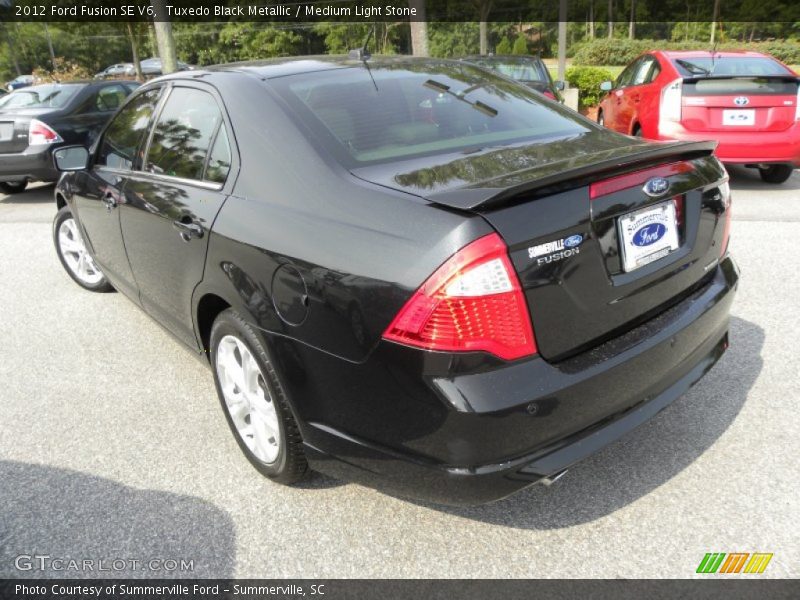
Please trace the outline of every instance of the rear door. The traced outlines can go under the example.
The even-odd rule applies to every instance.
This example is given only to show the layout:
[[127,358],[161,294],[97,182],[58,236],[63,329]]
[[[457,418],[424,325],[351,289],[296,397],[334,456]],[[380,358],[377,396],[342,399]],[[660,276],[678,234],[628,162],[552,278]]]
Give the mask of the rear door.
[[131,176],[124,190],[125,208],[121,217],[121,225],[128,257],[139,289],[142,306],[157,320],[189,345],[196,346],[191,311],[191,295],[202,278],[210,229],[232,186],[230,175],[234,158],[230,126],[225,118],[221,99],[213,88],[203,84],[180,82],[171,87],[155,122],[142,169]]

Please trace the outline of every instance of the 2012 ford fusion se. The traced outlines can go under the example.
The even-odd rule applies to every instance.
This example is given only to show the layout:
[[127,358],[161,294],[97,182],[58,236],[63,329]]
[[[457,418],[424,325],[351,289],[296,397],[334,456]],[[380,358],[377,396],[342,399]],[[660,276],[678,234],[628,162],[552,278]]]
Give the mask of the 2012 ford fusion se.
[[225,416],[243,453],[262,474],[282,483],[294,483],[312,469],[402,495],[449,504],[475,504],[498,499],[538,481],[551,482],[567,468],[638,426],[683,394],[713,366],[728,346],[729,312],[739,274],[728,252],[730,197],[726,174],[708,142],[647,142],[611,132],[517,83],[462,62],[404,58],[326,57],[228,65],[166,76],[144,85],[129,98],[91,148],[59,148],[55,159],[64,173],[56,189],[55,248],[68,274],[88,291],[120,290],[211,366]]

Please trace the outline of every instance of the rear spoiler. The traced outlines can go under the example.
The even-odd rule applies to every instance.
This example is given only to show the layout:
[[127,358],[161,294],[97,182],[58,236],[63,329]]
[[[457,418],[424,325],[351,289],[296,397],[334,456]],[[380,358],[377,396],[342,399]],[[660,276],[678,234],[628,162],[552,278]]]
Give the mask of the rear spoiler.
[[711,155],[718,144],[715,140],[696,142],[680,142],[649,145],[645,148],[632,146],[630,154],[621,156],[618,149],[563,160],[537,167],[511,172],[500,177],[482,181],[460,188],[420,195],[432,203],[462,210],[487,210],[507,203],[513,198],[525,193],[526,198],[558,192],[583,186],[600,178],[632,171],[668,161],[672,162]]
[[767,79],[771,79],[795,82],[800,82],[800,77],[788,73],[784,75],[780,74],[754,75],[707,75],[699,74],[682,77],[683,81],[689,83],[704,80],[744,80]]

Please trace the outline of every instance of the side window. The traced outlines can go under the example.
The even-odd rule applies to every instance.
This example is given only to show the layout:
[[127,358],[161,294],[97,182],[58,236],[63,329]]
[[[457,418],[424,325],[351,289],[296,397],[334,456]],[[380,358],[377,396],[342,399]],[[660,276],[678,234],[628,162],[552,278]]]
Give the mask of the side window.
[[95,96],[95,109],[102,112],[115,111],[121,106],[125,99],[130,93],[126,87],[116,84],[117,85],[107,86],[100,89]]
[[661,70],[661,66],[657,59],[653,59],[653,66],[647,79],[646,83],[652,83],[660,74]]
[[134,99],[115,116],[104,134],[95,164],[120,169],[132,169],[136,157],[136,153],[147,130],[161,90],[156,88],[145,92]]
[[635,61],[631,64],[621,73],[617,79],[614,88],[618,89],[626,87],[630,85],[637,70],[641,62],[641,59]]
[[145,170],[155,173],[196,180],[203,179],[207,156],[213,137],[222,121],[222,115],[216,102],[211,94],[193,88],[177,87],[172,90],[156,123],[147,156]]
[[224,183],[226,179],[231,166],[231,151],[225,126],[222,124],[209,156],[208,164],[206,168],[205,180],[217,183]]
[[640,63],[635,72],[631,85],[642,85],[648,83],[650,80],[650,76],[652,72],[653,66],[656,62],[654,58],[649,56],[647,56],[640,59]]

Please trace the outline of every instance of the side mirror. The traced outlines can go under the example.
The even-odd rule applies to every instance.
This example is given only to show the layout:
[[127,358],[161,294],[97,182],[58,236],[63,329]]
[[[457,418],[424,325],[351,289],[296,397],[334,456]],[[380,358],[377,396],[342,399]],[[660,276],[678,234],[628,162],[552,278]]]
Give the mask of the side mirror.
[[89,151],[83,146],[65,146],[55,150],[53,154],[56,168],[60,171],[78,171],[86,168],[89,160]]
[[600,84],[600,89],[605,92],[611,91],[613,88],[613,82],[609,81],[605,81]]
[[559,91],[563,91],[564,90],[566,86],[564,81],[558,80],[554,82],[555,89]]

